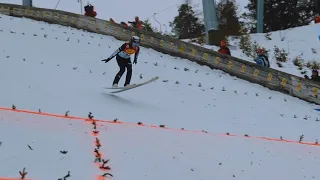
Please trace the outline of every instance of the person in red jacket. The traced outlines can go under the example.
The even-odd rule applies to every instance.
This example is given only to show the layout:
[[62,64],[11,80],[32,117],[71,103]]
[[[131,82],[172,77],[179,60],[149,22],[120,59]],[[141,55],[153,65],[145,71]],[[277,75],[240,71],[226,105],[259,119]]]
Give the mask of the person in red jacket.
[[110,18],[109,21],[113,23],[117,23],[112,19],[114,18]]
[[138,16],[136,16],[135,19],[135,21],[128,21],[128,23],[132,24],[133,27],[138,29],[141,30],[142,30],[143,26],[142,21],[140,21]]
[[227,46],[227,42],[224,40],[223,39],[220,43],[220,49],[218,51],[219,53],[229,55],[231,56],[231,54],[230,50]]
[[97,14],[95,10],[94,12],[94,6],[93,6],[90,4],[88,4],[88,5],[84,7],[85,11],[85,16],[94,17],[96,17]]
[[[120,21],[120,25],[121,25],[127,28],[129,27],[127,23],[126,25],[126,23],[122,21],[121,23]],[[116,22],[111,18],[110,17],[109,21],[116,24]]]

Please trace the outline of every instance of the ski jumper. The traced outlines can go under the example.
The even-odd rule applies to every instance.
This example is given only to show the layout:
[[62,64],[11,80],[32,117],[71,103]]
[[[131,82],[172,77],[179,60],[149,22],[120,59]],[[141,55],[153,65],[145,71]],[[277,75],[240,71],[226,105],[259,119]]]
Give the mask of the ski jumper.
[[120,69],[118,73],[116,75],[114,79],[113,84],[118,84],[121,78],[125,71],[126,69],[127,71],[126,78],[124,86],[130,85],[130,83],[132,75],[132,64],[130,56],[133,54],[134,54],[134,64],[135,62],[136,64],[140,49],[139,46],[135,46],[134,43],[125,43],[115,51],[109,58],[110,59],[112,59],[115,55],[119,67]]

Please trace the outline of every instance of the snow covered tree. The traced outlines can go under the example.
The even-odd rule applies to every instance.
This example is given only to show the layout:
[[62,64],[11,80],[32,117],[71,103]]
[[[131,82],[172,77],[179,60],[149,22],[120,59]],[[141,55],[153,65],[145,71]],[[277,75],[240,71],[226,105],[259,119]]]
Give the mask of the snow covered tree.
[[[313,20],[314,16],[314,5],[313,0],[264,0],[264,32],[274,31],[297,27],[309,24]],[[257,9],[257,0],[250,0],[246,8],[249,12],[243,14],[243,17],[253,22],[250,32],[256,32]]]
[[237,15],[237,7],[234,1],[228,0],[221,0],[217,5],[217,9],[219,21],[219,29],[223,31],[223,33],[224,31],[226,36],[233,35],[238,35],[242,34],[240,32],[241,26],[239,21],[239,17]]
[[148,20],[150,19],[145,19],[147,20],[142,21],[143,26],[143,30],[149,31],[153,32],[153,29],[150,21]]
[[187,4],[183,4],[179,7],[178,11],[178,15],[175,17],[173,22],[170,22],[170,27],[172,27],[172,32],[180,39],[195,38],[201,36],[204,31],[204,24],[199,21],[199,18],[195,16],[195,12],[193,11],[192,7]]

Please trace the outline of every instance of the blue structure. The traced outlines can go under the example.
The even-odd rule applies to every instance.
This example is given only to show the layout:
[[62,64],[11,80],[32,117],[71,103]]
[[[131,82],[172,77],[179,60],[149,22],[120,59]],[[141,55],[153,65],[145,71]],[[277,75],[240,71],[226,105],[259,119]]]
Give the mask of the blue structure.
[[264,21],[263,23],[264,13],[264,0],[257,0],[257,33],[263,33],[263,27]]
[[202,0],[203,8],[204,21],[205,25],[206,41],[208,45],[209,40],[208,33],[208,32],[213,29],[214,30],[218,30],[218,21],[216,8],[216,4],[215,0]]
[[27,6],[32,7],[32,0],[22,0],[22,4],[23,6]]

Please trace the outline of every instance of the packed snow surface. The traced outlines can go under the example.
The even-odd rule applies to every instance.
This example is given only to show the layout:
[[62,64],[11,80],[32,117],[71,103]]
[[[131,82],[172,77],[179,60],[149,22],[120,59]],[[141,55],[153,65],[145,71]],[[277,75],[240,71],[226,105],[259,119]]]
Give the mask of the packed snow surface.
[[[156,82],[118,94],[111,94],[104,87],[110,87],[118,68],[115,59],[106,64],[100,60],[106,58],[124,43],[114,38],[32,20],[1,16],[0,35],[2,44],[0,54],[0,80],[2,84],[0,99],[0,107],[10,107],[14,104],[17,109],[23,109],[62,114],[69,110],[69,115],[86,117],[90,111],[96,119],[111,120],[115,119],[126,122],[161,125],[172,128],[182,128],[193,130],[202,130],[219,134],[229,133],[239,135],[238,137],[179,131],[168,131],[164,129],[122,125],[98,122],[99,138],[103,147],[99,149],[110,162],[112,179],[123,180],[130,178],[145,180],[154,179],[231,179],[258,179],[262,180],[277,179],[317,179],[318,147],[299,144],[277,142],[242,137],[246,135],[288,139],[298,141],[301,135],[304,135],[303,141],[315,142],[319,137],[319,113],[314,110],[315,105],[265,88],[228,75],[219,70],[212,70],[189,61],[160,53],[154,50],[142,47],[137,66],[133,65],[132,83],[143,82],[155,76],[161,77]],[[92,134],[92,125],[87,122],[46,116],[34,115],[4,111],[0,111],[1,119],[0,131],[1,135],[0,156],[1,162],[0,177],[18,177],[20,171],[26,166],[27,178],[36,179],[58,179],[71,172],[70,179],[91,179],[104,173],[94,163],[94,142],[95,138]],[[124,83],[125,74],[121,79],[120,86]],[[69,151],[64,155],[59,151]]]

